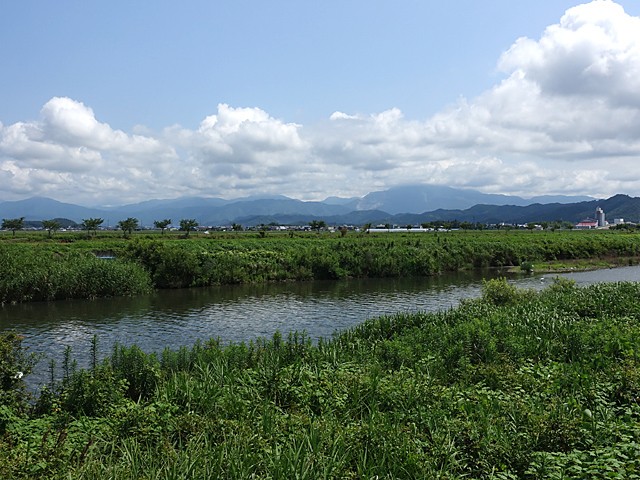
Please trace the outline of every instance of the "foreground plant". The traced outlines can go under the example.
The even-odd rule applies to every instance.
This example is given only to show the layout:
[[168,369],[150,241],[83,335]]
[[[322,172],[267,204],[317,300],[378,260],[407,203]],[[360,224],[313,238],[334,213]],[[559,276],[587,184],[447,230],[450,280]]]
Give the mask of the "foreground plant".
[[434,314],[402,314],[374,319],[314,345],[303,333],[229,346],[213,340],[158,355],[146,354],[137,347],[116,346],[106,361],[93,360],[89,371],[65,367],[63,379],[53,379],[28,415],[0,409],[6,430],[0,438],[0,478],[408,478],[637,478],[640,471],[640,302],[639,283],[601,284],[582,289],[567,281],[558,281],[541,293],[517,290],[504,279],[485,283],[482,299],[466,301],[458,308]]

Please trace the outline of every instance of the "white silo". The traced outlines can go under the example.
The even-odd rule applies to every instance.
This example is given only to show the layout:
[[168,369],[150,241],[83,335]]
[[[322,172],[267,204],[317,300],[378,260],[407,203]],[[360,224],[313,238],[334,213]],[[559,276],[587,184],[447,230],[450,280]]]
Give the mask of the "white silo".
[[596,216],[598,227],[604,227],[606,224],[604,211],[599,207],[597,207],[596,212]]

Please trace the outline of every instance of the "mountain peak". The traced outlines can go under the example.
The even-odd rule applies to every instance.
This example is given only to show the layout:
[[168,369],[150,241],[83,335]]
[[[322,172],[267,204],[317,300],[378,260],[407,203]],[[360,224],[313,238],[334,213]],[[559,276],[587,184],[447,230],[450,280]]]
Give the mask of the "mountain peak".
[[[183,218],[194,218],[202,225],[229,225],[248,218],[297,218],[301,222],[322,218],[340,218],[339,223],[349,223],[351,217],[355,223],[366,216],[368,211],[377,219],[384,218],[388,219],[397,214],[422,215],[426,212],[443,211],[460,213],[477,205],[525,207],[534,203],[545,204],[565,204],[592,198],[588,197],[551,196],[534,197],[528,200],[515,196],[488,194],[468,189],[459,189],[446,186],[409,184],[394,187],[387,190],[372,192],[362,197],[345,198],[329,197],[323,201],[304,201],[281,195],[254,195],[233,199],[226,199],[214,197],[183,197],[172,199],[157,199],[119,206],[91,208],[65,203],[47,197],[37,197],[11,202],[0,202],[0,218],[15,218],[24,216],[28,220],[40,220],[59,217],[72,219],[78,222],[85,218],[96,217],[104,218],[107,225],[115,225],[120,220],[130,217],[138,218],[142,226],[151,226],[155,220],[169,218],[175,222]],[[628,201],[629,197],[625,195],[617,195],[609,199],[610,204]],[[480,215],[476,213],[474,217],[480,222]]]

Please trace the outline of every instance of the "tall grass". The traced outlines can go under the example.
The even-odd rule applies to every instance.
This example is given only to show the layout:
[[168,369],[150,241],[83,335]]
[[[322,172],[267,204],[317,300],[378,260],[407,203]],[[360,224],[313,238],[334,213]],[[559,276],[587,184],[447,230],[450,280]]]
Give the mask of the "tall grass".
[[290,280],[335,279],[350,277],[376,277],[425,276],[456,270],[520,265],[524,262],[555,261],[608,257],[615,258],[637,257],[640,252],[640,236],[620,233],[560,232],[535,234],[520,232],[480,232],[463,234],[454,232],[447,234],[422,234],[333,237],[312,236],[291,238],[284,236],[261,239],[249,238],[205,240],[187,242],[144,240],[128,242],[122,252],[122,257],[139,263],[149,271],[154,284],[159,288]]
[[130,262],[102,260],[91,254],[71,251],[64,254],[48,250],[16,248],[11,249],[0,246],[0,303],[53,300],[71,298],[90,298],[123,295],[131,295],[150,292],[151,286],[147,273],[139,266]]
[[[640,252],[640,235],[620,232],[451,232],[443,233],[361,235],[346,236],[312,235],[291,238],[285,235],[268,235],[264,237],[223,235],[206,238],[182,239],[174,236],[140,235],[127,239],[113,236],[88,240],[63,236],[58,241],[41,239],[37,241],[8,241],[5,237],[0,243],[0,303],[135,294],[147,291],[151,288],[178,288],[224,284],[253,283],[356,277],[377,277],[426,276],[457,270],[529,265],[539,262],[563,262],[568,260],[609,258],[619,262],[635,262]],[[103,261],[93,254],[106,251],[116,256],[117,261]]]
[[541,293],[518,290],[500,279],[485,283],[482,298],[464,302],[460,307],[439,313],[402,314],[376,318],[314,346],[303,333],[240,344],[223,345],[215,339],[156,355],[145,354],[136,347],[117,346],[109,358],[86,371],[73,371],[52,383],[28,412],[14,407],[0,408],[0,478],[565,478],[636,478],[640,469],[640,328],[639,283],[602,284],[580,289],[570,282],[558,282]]

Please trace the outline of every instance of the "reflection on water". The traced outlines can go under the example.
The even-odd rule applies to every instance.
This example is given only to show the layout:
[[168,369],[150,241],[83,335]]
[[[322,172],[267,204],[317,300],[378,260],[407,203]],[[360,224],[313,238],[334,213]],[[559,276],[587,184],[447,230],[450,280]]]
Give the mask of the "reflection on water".
[[[432,311],[449,308],[458,304],[461,299],[479,296],[483,278],[499,275],[495,272],[483,275],[468,272],[428,278],[396,279],[366,279],[341,281],[232,286],[160,291],[150,295],[136,297],[33,303],[0,307],[0,330],[14,329],[25,336],[24,344],[47,359],[54,358],[59,366],[64,348],[70,346],[80,366],[87,366],[92,337],[96,334],[103,356],[109,353],[114,343],[129,345],[135,343],[148,352],[160,352],[166,347],[175,348],[211,338],[219,338],[224,342],[237,342],[272,336],[274,332],[306,331],[313,340],[330,337],[335,331],[343,330],[372,317],[399,312]],[[640,280],[640,266],[562,275],[582,284],[609,281]],[[513,278],[518,285],[528,288],[540,288],[552,281],[553,276],[543,276]],[[41,384],[46,380],[46,361],[42,361],[31,380]]]

